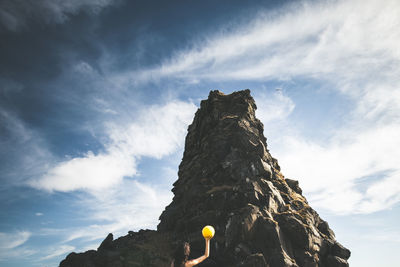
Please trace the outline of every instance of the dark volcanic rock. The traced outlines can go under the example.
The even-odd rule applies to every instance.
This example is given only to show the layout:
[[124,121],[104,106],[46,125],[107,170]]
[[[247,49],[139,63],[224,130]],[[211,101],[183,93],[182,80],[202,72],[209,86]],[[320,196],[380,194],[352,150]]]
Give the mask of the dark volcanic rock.
[[60,263],[60,267],[114,267],[137,266],[144,266],[142,267],[152,266],[169,267],[170,263],[171,247],[168,235],[149,230],[141,230],[138,232],[131,232],[127,235],[116,240],[112,240],[112,234],[109,234],[99,247],[97,251],[92,250],[84,253],[71,253]]
[[254,254],[247,256],[247,257],[245,261],[241,266],[244,267],[264,267],[268,266],[262,253],[256,253],[258,254]]
[[113,237],[109,235],[97,251],[91,251],[81,254],[72,253],[61,263],[60,267],[75,266],[168,266],[173,245],[182,240],[190,240],[194,258],[203,252],[204,242],[200,232],[204,225],[213,225],[217,232],[211,243],[211,256],[218,266],[296,266],[305,267],[328,266],[348,266],[347,260],[350,256],[350,251],[338,243],[331,229],[308,204],[297,181],[284,178],[277,161],[269,153],[263,131],[263,125],[255,116],[256,105],[248,89],[227,95],[217,91],[211,91],[208,99],[201,102],[200,108],[196,113],[193,123],[189,126],[185,144],[185,151],[179,169],[178,178],[173,187],[174,199],[161,215],[157,231],[133,233],[113,241]]
[[98,249],[98,251],[105,250],[109,250],[113,248],[113,235],[111,232],[106,238],[100,245]]

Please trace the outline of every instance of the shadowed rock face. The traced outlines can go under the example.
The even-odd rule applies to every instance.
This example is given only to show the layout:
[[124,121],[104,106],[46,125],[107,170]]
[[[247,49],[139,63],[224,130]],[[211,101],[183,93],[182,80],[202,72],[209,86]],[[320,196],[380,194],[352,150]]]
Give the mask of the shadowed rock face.
[[[263,132],[263,125],[255,116],[256,105],[248,89],[228,95],[212,90],[207,100],[203,100],[188,131],[183,159],[179,167],[178,180],[173,184],[174,199],[161,215],[157,231],[144,231],[133,234],[145,245],[137,246],[137,241],[123,242],[118,247],[114,246],[118,240],[129,240],[129,235],[114,241],[108,236],[98,250],[81,254],[71,254],[61,263],[60,267],[75,266],[87,266],[103,256],[102,264],[92,266],[168,266],[173,245],[187,239],[191,244],[193,256],[199,256],[203,251],[204,242],[200,232],[204,225],[214,225],[217,235],[212,239],[211,256],[218,266],[269,266],[273,267],[288,266],[313,267],[320,266],[348,266],[347,260],[351,252],[337,242],[331,229],[308,204],[297,181],[283,178],[277,160],[270,156]],[[120,251],[125,251],[127,255],[121,257]],[[130,253],[136,253],[136,257],[129,257]],[[149,260],[145,263],[141,262],[141,258]],[[132,263],[126,262],[128,257]],[[76,263],[71,265],[72,259]],[[78,262],[88,263],[83,265]]]

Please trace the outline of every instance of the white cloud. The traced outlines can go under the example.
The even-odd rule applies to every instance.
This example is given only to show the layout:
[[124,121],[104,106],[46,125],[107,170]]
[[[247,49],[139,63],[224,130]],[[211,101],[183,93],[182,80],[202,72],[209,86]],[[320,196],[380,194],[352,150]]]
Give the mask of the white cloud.
[[35,213],[36,216],[43,216],[43,213],[39,212]]
[[18,231],[14,232],[6,233],[0,232],[0,262],[12,258],[17,258],[21,259],[32,255],[38,252],[23,245],[28,241],[32,234],[31,232],[25,231]]
[[39,252],[35,249],[32,249],[24,247],[16,247],[18,248],[10,249],[0,249],[0,262],[3,261],[5,261],[12,258],[17,259],[29,258],[30,256],[34,255]]
[[12,249],[17,247],[25,243],[30,238],[31,234],[30,232],[26,231],[18,231],[20,232],[12,233],[1,233],[0,231],[0,249]]
[[265,93],[257,94],[254,96],[256,103],[260,103],[262,105],[257,105],[256,115],[264,124],[268,124],[270,122],[274,120],[282,120],[291,114],[295,107],[295,104],[292,99],[287,96],[283,93],[281,88],[277,88],[275,93],[271,94]]
[[138,119],[133,123],[125,125],[108,125],[109,131],[109,135],[112,140],[112,144],[113,148],[138,156],[145,156],[157,158],[170,154],[183,145],[188,125],[192,119],[196,108],[194,104],[180,101],[172,101],[163,106],[153,106],[144,110],[138,115]]
[[187,125],[190,123],[196,108],[194,104],[180,101],[172,101],[162,106],[157,105],[146,108],[136,114],[136,118],[127,123],[118,122],[118,124],[112,123],[107,124],[109,142],[104,145],[106,151],[96,154],[89,152],[83,157],[74,158],[60,163],[47,171],[47,173],[38,179],[34,179],[28,182],[33,187],[50,191],[63,191],[86,190],[90,191],[103,190],[117,185],[122,182],[123,178],[136,175],[136,161],[143,156],[153,157],[159,159],[164,156],[172,153],[183,146]]
[[11,1],[4,1],[0,2],[0,23],[7,29],[11,31],[17,31],[28,26],[30,20],[48,23],[63,23],[70,18],[69,17],[82,11],[95,14],[104,8],[117,2],[116,0],[71,0],[67,1],[59,0],[42,0],[32,1],[15,0]]
[[[389,208],[400,201],[400,174],[399,163],[400,155],[399,151],[392,148],[399,146],[400,142],[397,137],[400,133],[400,127],[396,125],[386,125],[379,128],[373,128],[360,132],[342,136],[334,136],[327,144],[321,144],[311,141],[306,141],[303,137],[295,136],[285,136],[282,146],[275,154],[283,167],[283,173],[289,177],[297,177],[313,206],[340,214],[355,213],[369,213]],[[370,182],[364,180],[369,176]]]
[[117,153],[120,151],[116,151],[111,153],[94,155],[92,152],[88,152],[85,156],[86,157],[74,158],[68,161],[59,163],[58,165],[51,169],[43,176],[40,179],[31,181],[30,185],[37,188],[52,191],[71,191],[80,189],[87,190],[98,190],[106,188],[118,183],[126,176],[132,176],[136,174],[135,161],[133,157],[122,153]]

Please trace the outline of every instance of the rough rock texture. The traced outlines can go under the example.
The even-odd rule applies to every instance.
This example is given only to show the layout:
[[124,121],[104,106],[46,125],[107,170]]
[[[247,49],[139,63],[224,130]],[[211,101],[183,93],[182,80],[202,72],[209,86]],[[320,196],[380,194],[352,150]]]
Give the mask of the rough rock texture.
[[333,232],[328,225],[308,204],[297,181],[285,178],[280,171],[279,163],[269,153],[263,131],[263,125],[255,116],[256,105],[248,89],[227,95],[217,91],[211,91],[208,99],[201,102],[201,106],[188,130],[183,158],[179,167],[178,180],[173,184],[174,199],[161,215],[157,231],[143,231],[126,236],[114,241],[110,235],[103,242],[97,251],[91,251],[81,254],[71,253],[60,265],[61,267],[74,266],[168,266],[173,245],[182,240],[188,240],[191,244],[193,257],[200,255],[203,251],[204,242],[200,233],[203,225],[214,225],[217,235],[212,239],[211,256],[218,266],[269,266],[273,267],[288,266],[312,267],[321,266],[348,266],[347,260],[350,256],[350,251],[337,242]]

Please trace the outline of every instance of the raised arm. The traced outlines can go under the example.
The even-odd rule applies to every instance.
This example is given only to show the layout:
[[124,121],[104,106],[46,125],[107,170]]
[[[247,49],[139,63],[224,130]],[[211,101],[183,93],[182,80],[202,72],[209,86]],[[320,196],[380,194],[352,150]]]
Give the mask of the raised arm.
[[199,258],[191,260],[185,263],[185,267],[191,267],[196,265],[200,263],[205,260],[205,259],[209,257],[210,251],[210,239],[205,239],[205,251],[204,255],[199,257]]

